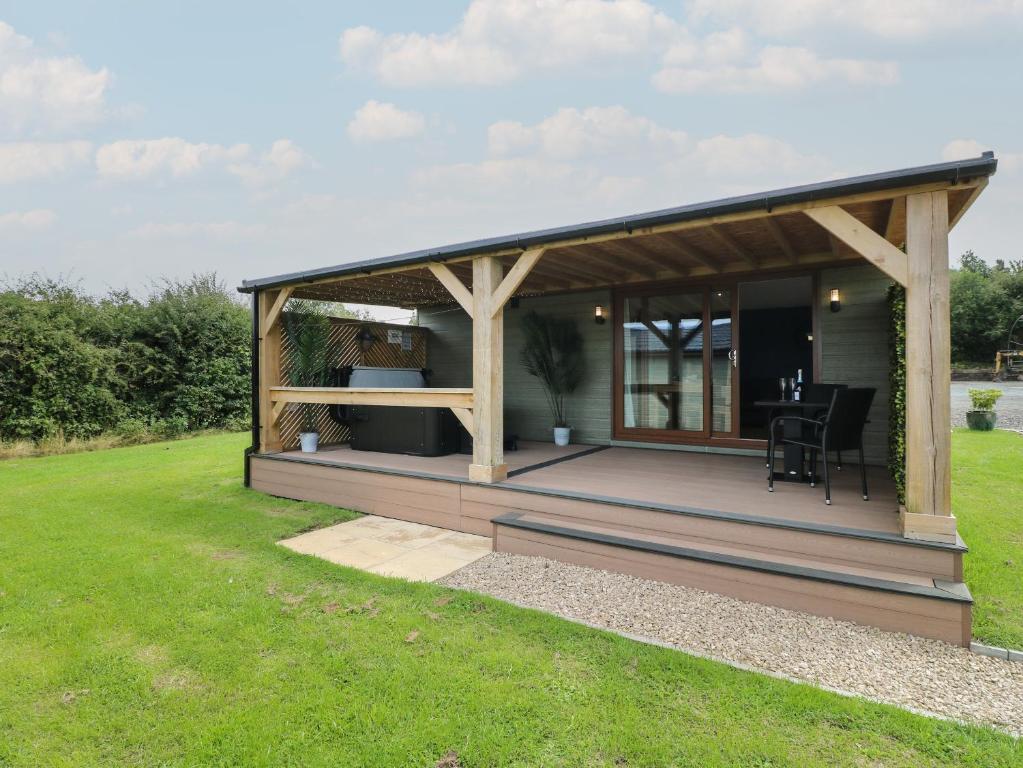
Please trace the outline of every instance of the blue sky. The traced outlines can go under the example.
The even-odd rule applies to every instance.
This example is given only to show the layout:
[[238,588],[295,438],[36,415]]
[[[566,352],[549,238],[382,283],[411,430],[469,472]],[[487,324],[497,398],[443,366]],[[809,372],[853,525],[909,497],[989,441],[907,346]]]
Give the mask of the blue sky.
[[153,279],[215,269],[230,284],[258,276],[829,178],[971,156],[993,148],[1002,164],[983,197],[952,234],[952,256],[969,247],[988,260],[1023,258],[1023,86],[1023,1],[867,0],[831,4],[822,0],[697,0],[687,3],[634,0],[448,0],[436,2],[306,3],[296,9],[268,3],[0,2],[0,274],[71,275],[92,292],[124,287],[143,292]]

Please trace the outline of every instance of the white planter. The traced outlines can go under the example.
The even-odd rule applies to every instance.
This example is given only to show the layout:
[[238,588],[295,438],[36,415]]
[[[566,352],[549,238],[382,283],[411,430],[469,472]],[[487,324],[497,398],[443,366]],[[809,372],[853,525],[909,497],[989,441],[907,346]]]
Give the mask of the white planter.
[[570,441],[570,437],[571,427],[554,427],[554,441],[557,446],[567,446]]
[[302,453],[303,452],[312,453],[317,452],[319,436],[317,432],[304,432],[299,434]]

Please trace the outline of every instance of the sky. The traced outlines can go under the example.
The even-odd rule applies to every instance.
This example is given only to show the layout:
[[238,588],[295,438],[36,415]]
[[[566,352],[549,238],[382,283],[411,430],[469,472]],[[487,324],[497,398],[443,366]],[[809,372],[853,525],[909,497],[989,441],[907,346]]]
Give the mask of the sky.
[[10,280],[33,272],[76,280],[90,293],[126,288],[145,294],[156,280],[215,270],[231,287],[253,278],[533,229],[569,224],[838,177],[974,156],[993,149],[1001,163],[987,190],[949,237],[952,262],[968,248],[987,261],[1023,259],[1023,0],[691,0],[492,0],[412,2],[182,2],[158,2],[0,2],[0,275]]

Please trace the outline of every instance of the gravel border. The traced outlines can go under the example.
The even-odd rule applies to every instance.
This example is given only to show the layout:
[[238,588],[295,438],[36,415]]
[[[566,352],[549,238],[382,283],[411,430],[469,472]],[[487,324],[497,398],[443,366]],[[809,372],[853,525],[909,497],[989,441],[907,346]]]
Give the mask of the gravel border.
[[575,621],[763,673],[897,706],[922,714],[992,726],[1019,738],[1023,733],[1023,664],[981,655],[945,643],[725,597],[695,589],[533,557],[493,553],[438,581],[442,585],[479,592],[525,607],[539,609]]

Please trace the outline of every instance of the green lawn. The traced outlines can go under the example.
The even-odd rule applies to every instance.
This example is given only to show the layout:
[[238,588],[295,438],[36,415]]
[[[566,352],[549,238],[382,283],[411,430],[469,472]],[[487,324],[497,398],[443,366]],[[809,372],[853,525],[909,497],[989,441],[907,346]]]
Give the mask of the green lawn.
[[1023,436],[1006,431],[978,432],[958,430],[953,437],[953,510],[958,519],[958,530],[971,550],[965,559],[965,577],[974,598],[973,629],[975,638],[981,642],[1023,650]]
[[1023,763],[1023,746],[992,731],[955,725],[773,679],[645,645],[467,593],[385,579],[295,554],[273,545],[280,537],[345,516],[327,507],[273,499],[241,488],[241,452],[248,436],[226,435],[85,454],[0,462],[0,765],[233,765],[432,766],[453,750],[463,766],[1009,766]]

